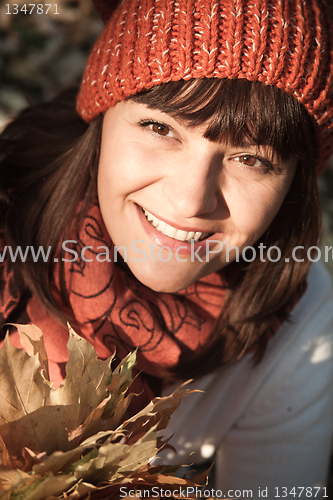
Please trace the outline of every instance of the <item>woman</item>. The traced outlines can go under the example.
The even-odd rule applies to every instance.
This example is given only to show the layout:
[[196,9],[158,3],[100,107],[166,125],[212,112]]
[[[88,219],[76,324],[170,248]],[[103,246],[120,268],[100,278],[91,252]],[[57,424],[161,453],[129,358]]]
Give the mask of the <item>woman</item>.
[[[54,379],[60,382],[66,357],[66,320],[93,343],[101,357],[108,356],[115,346],[119,357],[138,346],[137,392],[146,389],[137,402],[141,405],[154,394],[169,390],[171,382],[192,378],[207,392],[182,404],[173,421],[177,449],[185,461],[190,451],[196,451],[195,461],[199,463],[217,451],[216,486],[227,496],[239,496],[235,491],[251,490],[242,496],[293,497],[293,492],[323,495],[332,433],[332,293],[330,280],[320,264],[311,265],[320,230],[320,213],[316,177],[323,169],[332,151],[332,36],[330,31],[331,7],[325,0],[263,1],[122,1],[115,10],[90,55],[77,101],[77,111],[84,121],[74,112],[71,95],[60,96],[51,103],[24,112],[2,134],[1,174],[4,251],[9,252],[3,266],[2,311],[4,322],[29,320],[44,330]],[[12,252],[28,249],[25,257],[13,263]],[[96,5],[107,20],[112,5]]]

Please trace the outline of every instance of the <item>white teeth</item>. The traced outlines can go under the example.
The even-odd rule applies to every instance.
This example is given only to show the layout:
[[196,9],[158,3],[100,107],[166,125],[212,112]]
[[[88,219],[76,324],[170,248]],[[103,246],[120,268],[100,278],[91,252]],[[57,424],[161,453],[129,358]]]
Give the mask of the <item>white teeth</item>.
[[207,237],[209,233],[205,233],[199,232],[179,230],[169,225],[163,221],[161,221],[150,213],[144,208],[144,213],[148,220],[158,231],[167,236],[176,240],[190,242],[193,238],[196,243],[203,235]]
[[153,216],[152,219],[152,223],[154,227],[158,226],[160,222],[158,218],[157,220],[157,218]]
[[172,238],[175,238],[177,231],[178,230],[169,225],[166,225],[166,227],[164,231],[164,234]]
[[177,239],[181,241],[186,241],[187,238],[189,233],[186,231],[181,230],[177,230],[175,237]]
[[148,220],[148,221],[152,221],[154,217],[149,212],[145,210],[145,214]]
[[148,220],[148,221],[152,222],[153,226],[156,227],[159,223],[160,221],[146,210],[144,210],[144,212]]
[[192,231],[190,232],[189,232],[187,236],[186,241],[189,241],[194,238],[195,234],[196,233]]
[[164,232],[166,228],[167,224],[163,221],[159,221],[158,225],[156,225],[156,227],[160,232]]

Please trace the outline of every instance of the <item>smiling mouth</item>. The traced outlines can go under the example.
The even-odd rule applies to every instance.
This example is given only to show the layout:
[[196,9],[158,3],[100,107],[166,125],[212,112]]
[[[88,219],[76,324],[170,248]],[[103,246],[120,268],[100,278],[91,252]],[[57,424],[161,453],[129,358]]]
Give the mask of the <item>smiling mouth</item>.
[[164,222],[153,215],[145,209],[141,207],[143,213],[148,221],[156,230],[165,235],[173,239],[184,242],[191,242],[191,240],[198,242],[202,241],[212,235],[213,233],[206,232],[190,231],[186,231],[177,229]]

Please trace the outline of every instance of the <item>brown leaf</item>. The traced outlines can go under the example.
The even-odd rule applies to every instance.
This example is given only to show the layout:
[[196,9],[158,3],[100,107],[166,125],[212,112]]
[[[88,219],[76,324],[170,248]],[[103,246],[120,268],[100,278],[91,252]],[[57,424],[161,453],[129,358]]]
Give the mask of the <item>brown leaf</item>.
[[76,479],[70,474],[61,474],[63,475],[55,476],[51,475],[42,481],[38,483],[36,487],[29,493],[25,494],[27,495],[23,497],[25,500],[44,500],[48,497],[53,496],[57,497],[67,490],[76,483]]
[[2,438],[0,434],[0,468],[9,468],[17,466],[14,464],[12,459]]
[[40,463],[35,465],[32,467],[33,473],[37,475],[42,476],[50,472],[56,474],[59,472],[66,472],[74,462],[78,461],[86,450],[85,446],[80,446],[72,450],[66,452],[58,451],[53,452],[50,456],[46,456]]
[[119,428],[121,430],[126,430],[127,436],[126,444],[132,444],[150,429],[152,426],[157,425],[157,429],[160,431],[166,428],[169,422],[172,413],[176,410],[180,403],[180,401],[192,393],[201,391],[186,389],[183,388],[191,381],[188,381],[176,389],[171,395],[161,398],[158,397],[153,399],[143,410],[124,422]]
[[36,433],[35,424],[29,416],[35,411],[45,404],[45,399],[47,391],[52,389],[45,387],[45,390],[41,390],[38,382],[41,376],[41,366],[37,354],[30,356],[23,350],[15,348],[11,345],[7,336],[0,352],[0,376],[1,382],[0,405],[0,434],[11,456],[19,456],[22,448],[22,442],[18,437],[17,433],[26,436],[25,443],[29,448],[42,451],[40,446],[39,437]]
[[107,389],[109,396],[102,400],[100,404],[92,410],[88,416],[81,425],[69,433],[69,439],[71,442],[71,447],[73,447],[87,437],[96,433],[100,430],[115,429],[119,424],[123,418],[132,398],[132,394],[126,396],[126,392],[132,381],[132,367],[134,366],[136,359],[135,353],[129,353],[120,363],[113,372],[108,371]]
[[66,367],[66,378],[58,389],[49,395],[48,404],[55,405],[69,405],[73,408],[71,417],[67,422],[67,427],[69,431],[75,429],[84,422],[91,412],[108,394],[106,386],[111,370],[111,363],[113,356],[104,361],[97,358],[97,353],[90,343],[75,333],[73,329],[69,326],[69,339],[67,347],[69,351],[69,358]]
[[[44,451],[49,454],[57,450],[65,451],[78,445],[81,440],[99,430],[105,405],[110,399],[107,387],[111,372],[110,366],[113,356],[104,361],[97,359],[96,352],[89,342],[79,336],[70,328],[70,336],[68,344],[69,354],[66,379],[56,391],[47,378],[48,366],[46,353],[41,331],[33,325],[15,325],[19,331],[21,342],[27,351],[13,347],[7,337],[0,353],[0,376],[2,381],[0,399],[0,434],[13,463],[24,465],[25,461],[22,452],[22,443],[36,453]],[[127,406],[120,400],[119,408],[123,406],[125,411]],[[115,391],[114,398],[119,400],[118,395]],[[120,390],[122,400],[125,395]]]
[[[5,491],[13,490],[17,489],[21,487],[27,487],[36,480],[28,474],[20,470],[0,470],[0,493],[7,492]],[[4,499],[10,498],[10,492],[8,496],[1,494],[1,500]]]
[[[160,486],[165,485],[171,489],[194,484],[195,479],[172,477],[176,470],[172,467],[150,467],[149,462],[167,442],[159,436],[160,431],[166,427],[172,414],[182,399],[192,392],[181,387],[168,397],[154,399],[140,412],[122,423],[131,395],[127,397],[127,390],[132,381],[132,368],[135,362],[135,353],[129,354],[112,373],[111,368],[112,356],[106,361],[99,360],[93,347],[70,328],[68,345],[69,359],[66,368],[66,378],[56,391],[48,379],[48,362],[41,332],[35,326],[17,326],[25,350],[13,348],[7,337],[0,355],[0,374],[4,381],[0,398],[0,489],[0,500],[48,500],[91,498],[122,498],[119,494],[121,485],[128,484],[133,488]],[[201,476],[195,480],[202,480]]]
[[19,332],[20,342],[22,346],[28,354],[30,356],[37,354],[39,361],[41,365],[41,373],[45,380],[49,381],[49,375],[48,360],[42,332],[37,326],[33,325],[24,325],[24,332],[22,329],[22,325],[13,323],[12,325],[17,328],[18,334]]

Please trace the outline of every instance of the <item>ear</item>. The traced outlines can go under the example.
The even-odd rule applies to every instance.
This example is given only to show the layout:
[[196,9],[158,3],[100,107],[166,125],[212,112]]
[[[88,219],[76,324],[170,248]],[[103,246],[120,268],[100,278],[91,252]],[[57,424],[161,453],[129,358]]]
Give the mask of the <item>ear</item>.
[[106,24],[110,17],[112,13],[117,7],[120,4],[121,0],[93,0],[93,2],[98,13],[103,22]]

